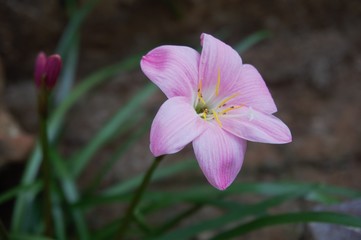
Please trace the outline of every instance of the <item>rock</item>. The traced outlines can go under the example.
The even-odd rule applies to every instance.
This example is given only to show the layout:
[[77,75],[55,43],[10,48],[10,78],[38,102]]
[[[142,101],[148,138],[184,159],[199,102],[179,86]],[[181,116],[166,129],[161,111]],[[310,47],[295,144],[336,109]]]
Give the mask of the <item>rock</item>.
[[5,164],[12,161],[17,161],[25,159],[27,155],[33,147],[35,142],[34,137],[23,132],[19,126],[9,114],[4,109],[0,109],[0,167]]
[[32,148],[35,142],[34,137],[30,135],[25,133],[6,110],[3,104],[3,91],[5,79],[5,75],[2,63],[0,58],[0,167],[4,165],[9,162],[14,161],[23,160]]

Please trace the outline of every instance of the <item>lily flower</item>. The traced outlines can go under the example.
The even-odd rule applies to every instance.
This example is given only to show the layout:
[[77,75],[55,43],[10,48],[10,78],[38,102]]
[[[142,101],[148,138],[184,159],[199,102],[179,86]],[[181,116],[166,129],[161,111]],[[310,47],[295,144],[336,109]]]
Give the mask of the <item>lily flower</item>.
[[200,167],[210,184],[220,190],[226,189],[234,180],[241,168],[245,154],[247,141],[278,144],[291,142],[292,138],[289,128],[279,119],[273,115],[277,110],[275,103],[263,79],[254,66],[243,63],[238,53],[228,45],[210,35],[202,33],[201,38],[202,54],[191,48],[183,46],[161,46],[154,49],[144,56],[141,61],[141,67],[146,76],[161,89],[168,99],[160,108],[153,121],[150,136],[150,149],[154,156],[176,153],[192,142],[195,155]]

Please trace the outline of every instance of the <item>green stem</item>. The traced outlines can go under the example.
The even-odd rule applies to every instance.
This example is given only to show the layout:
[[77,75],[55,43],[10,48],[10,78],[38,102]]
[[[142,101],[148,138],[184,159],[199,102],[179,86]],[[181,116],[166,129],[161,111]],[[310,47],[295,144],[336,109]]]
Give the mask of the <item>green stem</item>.
[[164,155],[162,156],[156,157],[153,162],[149,169],[147,171],[143,179],[141,184],[135,193],[131,202],[125,214],[124,220],[123,220],[118,232],[118,233],[114,239],[119,240],[123,239],[123,237],[130,224],[133,219],[134,215],[134,211],[140,201],[143,194],[145,190],[150,182],[152,175],[154,171],[157,167],[162,159],[163,159]]
[[0,239],[3,240],[7,240],[9,239],[8,234],[5,227],[0,219]]
[[53,233],[54,225],[52,215],[51,187],[51,169],[48,150],[49,148],[47,127],[48,109],[48,93],[44,86],[43,88],[40,89],[38,100],[38,107],[40,124],[39,129],[40,127],[40,138],[42,154],[43,158],[42,165],[42,175],[44,183],[43,209],[44,213],[45,227],[45,235],[51,237],[52,237]]

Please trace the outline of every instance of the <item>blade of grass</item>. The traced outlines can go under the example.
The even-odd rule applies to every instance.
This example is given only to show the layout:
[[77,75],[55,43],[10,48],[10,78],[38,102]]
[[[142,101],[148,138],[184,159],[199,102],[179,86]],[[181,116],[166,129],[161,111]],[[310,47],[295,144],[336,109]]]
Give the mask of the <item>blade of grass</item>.
[[71,176],[70,172],[65,164],[65,162],[56,151],[56,150],[50,147],[50,153],[52,160],[53,165],[57,175],[60,182],[61,188],[67,203],[70,207],[71,217],[72,215],[74,225],[77,231],[78,235],[78,239],[85,240],[89,239],[90,234],[88,229],[81,209],[76,209],[72,207],[72,204],[78,201],[79,195],[75,182]]
[[164,233],[178,225],[181,221],[196,213],[200,210],[201,210],[204,205],[202,204],[196,204],[192,206],[174,217],[166,221],[166,223],[155,231],[152,235],[153,236],[158,236],[163,233]]
[[93,155],[105,144],[114,137],[114,133],[127,121],[132,119],[132,115],[138,110],[140,105],[146,101],[156,90],[156,87],[152,84],[147,84],[145,88],[140,91],[136,94],[128,101],[126,105],[122,106],[119,110],[98,133],[95,135],[87,146],[83,148],[81,152],[77,154],[73,159],[71,168],[73,176],[78,177],[85,167]]
[[265,30],[260,30],[262,31],[258,31],[248,36],[243,40],[239,43],[234,46],[234,48],[237,52],[242,53],[251,48],[251,47],[265,39],[269,38],[271,35],[271,33],[269,31]]
[[72,87],[75,80],[77,65],[78,65],[79,45],[79,36],[76,36],[73,43],[72,44],[69,49],[69,53],[67,54],[66,58],[63,58],[63,70],[57,82],[56,88],[54,90],[54,95],[53,95],[55,106],[59,105],[66,97],[69,93],[71,88]]
[[116,232],[122,222],[122,219],[119,219],[119,218],[108,224],[104,227],[94,233],[92,237],[92,240],[107,240],[112,239],[113,236]]
[[[81,208],[88,208],[96,206],[113,202],[117,202],[122,201],[129,199],[129,192],[135,189],[140,183],[143,177],[143,173],[137,176],[119,183],[103,191],[95,196],[90,196],[89,195],[87,199],[83,199],[75,204],[74,207]],[[196,167],[196,162],[194,159],[190,159],[175,164],[157,169],[152,178],[152,181],[158,181],[175,175],[180,172],[192,169]]]
[[1,204],[14,198],[20,193],[24,192],[25,191],[33,191],[37,193],[38,192],[42,189],[43,185],[42,186],[42,181],[39,180],[32,183],[33,184],[25,185],[20,185],[8,190],[0,195],[0,204]]
[[[169,166],[164,167],[157,169],[152,178],[153,181],[155,181],[170,177],[176,174],[186,170],[194,169],[197,165],[195,160],[193,159],[188,159]],[[126,181],[124,181],[109,188],[104,191],[100,194],[105,196],[118,195],[125,194],[130,191],[134,189],[138,186],[141,181],[143,177],[143,173],[139,175]]]
[[331,186],[317,184],[299,183],[276,182],[274,183],[234,183],[225,191],[219,192],[212,187],[203,185],[190,188],[183,191],[159,192],[152,192],[151,194],[147,194],[144,200],[143,210],[148,213],[182,202],[198,202],[198,203],[212,199],[234,195],[245,194],[255,194],[265,196],[272,196],[280,194],[286,194],[296,192],[301,192],[306,199],[315,194],[325,196],[322,198],[311,198],[311,200],[316,200],[321,203],[329,203],[322,200],[331,198],[330,197],[343,196],[349,198],[361,197],[361,193],[353,190]]
[[55,240],[55,239],[42,236],[37,236],[21,234],[11,234],[9,235],[11,240]]
[[89,0],[78,10],[74,11],[74,9],[69,9],[72,16],[69,23],[64,31],[57,48],[57,52],[64,57],[68,51],[68,49],[72,43],[85,19],[94,8],[99,1],[100,0]]
[[136,55],[128,58],[125,60],[110,66],[105,67],[91,74],[87,77],[82,80],[71,92],[63,102],[59,105],[51,116],[49,127],[49,134],[52,140],[55,137],[61,126],[61,124],[66,114],[75,103],[82,97],[90,91],[102,83],[107,79],[123,72],[131,70],[138,66],[140,59],[140,55]]
[[54,189],[53,200],[52,210],[54,218],[55,234],[57,240],[66,240],[66,229],[64,216],[62,207],[61,206],[61,200],[59,194],[57,193],[59,192]]
[[166,233],[160,236],[152,237],[149,239],[165,240],[169,239],[176,240],[189,239],[202,232],[208,230],[213,230],[221,227],[233,222],[242,220],[244,218],[255,215],[264,214],[266,210],[270,208],[281,204],[291,199],[293,199],[299,196],[297,192],[292,194],[283,194],[272,197],[268,199],[255,204],[248,204],[238,207],[227,212],[222,216],[207,220],[202,221],[197,224],[194,224],[190,226],[184,227],[168,233]]
[[87,193],[90,194],[96,190],[99,186],[101,182],[104,178],[106,174],[110,171],[116,162],[117,161],[121,158],[126,151],[137,142],[137,140],[141,138],[146,132],[150,127],[151,122],[149,120],[147,123],[143,124],[139,124],[139,122],[135,122],[135,126],[136,125],[142,126],[134,132],[128,137],[126,142],[124,142],[106,162],[104,165],[94,177],[91,181],[88,188]]
[[251,221],[247,223],[243,224],[221,233],[212,238],[212,240],[221,240],[228,239],[245,234],[258,229],[270,226],[283,224],[298,223],[314,222],[336,224],[350,227],[354,227],[361,228],[361,218],[349,215],[339,213],[327,212],[299,212],[295,213],[288,213],[276,215],[264,216]]
[[[190,188],[184,191],[156,192],[152,191],[151,194],[147,194],[144,199],[143,211],[151,212],[175,204],[182,202],[199,202],[213,198],[223,197],[240,194],[251,193],[264,196],[274,196],[280,194],[286,194],[294,192],[301,192],[306,199],[312,193],[323,194],[351,198],[361,197],[361,193],[353,190],[320,184],[304,183],[278,182],[273,183],[234,183],[225,191],[219,192],[212,187],[207,185],[198,186]],[[119,201],[123,201],[127,199],[124,195],[135,188],[139,183],[142,176],[138,176],[120,183],[105,190],[90,200],[77,203],[77,207],[87,208],[102,204],[105,204]],[[169,177],[179,172],[196,167],[196,161],[194,160],[188,163],[181,162],[176,165],[169,167],[170,172],[164,172],[165,177]],[[153,180],[157,180],[163,178],[163,176],[158,176],[157,171]],[[185,166],[180,165],[185,163]],[[318,200],[322,200],[320,197]]]

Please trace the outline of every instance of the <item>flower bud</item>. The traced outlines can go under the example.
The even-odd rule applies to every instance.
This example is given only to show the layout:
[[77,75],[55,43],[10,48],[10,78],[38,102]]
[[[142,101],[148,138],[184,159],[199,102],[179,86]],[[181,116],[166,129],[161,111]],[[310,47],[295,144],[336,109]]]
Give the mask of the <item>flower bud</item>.
[[52,55],[48,57],[42,52],[40,52],[37,57],[35,65],[34,77],[36,86],[40,89],[43,85],[46,89],[50,90],[53,88],[57,81],[60,71],[62,67],[62,62],[61,57],[57,54]]

